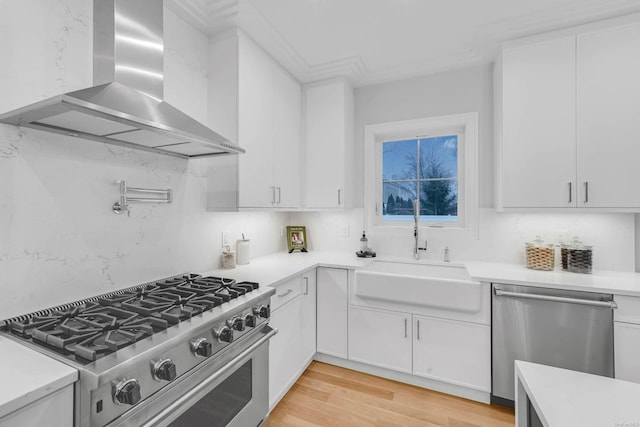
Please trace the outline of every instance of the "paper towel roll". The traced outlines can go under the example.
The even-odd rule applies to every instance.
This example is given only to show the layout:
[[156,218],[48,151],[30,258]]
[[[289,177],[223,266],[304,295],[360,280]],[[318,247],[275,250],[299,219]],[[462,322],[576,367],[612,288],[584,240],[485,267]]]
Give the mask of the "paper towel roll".
[[250,239],[245,239],[243,240],[237,240],[237,264],[243,265],[249,263],[250,255]]

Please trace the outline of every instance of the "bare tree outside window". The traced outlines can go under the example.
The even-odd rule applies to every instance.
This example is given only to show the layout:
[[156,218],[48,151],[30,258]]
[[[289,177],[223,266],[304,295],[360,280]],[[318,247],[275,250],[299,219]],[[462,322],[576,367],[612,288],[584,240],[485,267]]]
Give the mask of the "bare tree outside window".
[[383,143],[383,186],[382,215],[385,220],[408,220],[407,216],[413,216],[413,199],[419,199],[419,210],[422,221],[457,221],[458,201],[457,134],[438,137],[386,142]]

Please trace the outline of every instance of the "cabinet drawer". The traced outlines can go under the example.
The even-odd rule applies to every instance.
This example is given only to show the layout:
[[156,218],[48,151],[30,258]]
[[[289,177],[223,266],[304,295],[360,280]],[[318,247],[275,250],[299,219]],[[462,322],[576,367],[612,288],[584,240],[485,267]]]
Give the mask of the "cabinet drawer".
[[613,300],[618,304],[618,309],[614,310],[614,319],[615,321],[640,324],[640,298],[636,297],[623,296],[615,295]]
[[276,292],[271,298],[271,311],[275,311],[284,304],[300,295],[302,291],[302,276],[296,276],[294,278],[281,283],[275,286]]

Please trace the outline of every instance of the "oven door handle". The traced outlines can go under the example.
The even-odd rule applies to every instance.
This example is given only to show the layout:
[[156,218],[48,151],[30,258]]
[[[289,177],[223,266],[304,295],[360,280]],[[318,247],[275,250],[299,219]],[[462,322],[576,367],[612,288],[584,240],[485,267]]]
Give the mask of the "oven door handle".
[[145,424],[143,426],[153,426],[165,420],[170,415],[182,406],[193,396],[197,394],[204,389],[234,368],[247,356],[248,356],[259,347],[266,342],[272,337],[278,333],[278,329],[271,329],[268,333],[239,354],[231,361],[206,380],[201,383],[160,412]]
[[592,306],[613,309],[617,309],[618,307],[615,301],[598,301],[581,299],[577,298],[559,297],[544,295],[509,292],[496,288],[495,289],[495,295],[516,298],[547,301],[554,302],[569,303]]

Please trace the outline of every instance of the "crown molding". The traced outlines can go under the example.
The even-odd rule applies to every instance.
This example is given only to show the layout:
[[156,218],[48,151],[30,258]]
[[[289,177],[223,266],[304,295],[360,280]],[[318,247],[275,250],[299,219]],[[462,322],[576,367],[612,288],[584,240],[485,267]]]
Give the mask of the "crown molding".
[[306,83],[338,77],[346,78],[356,87],[376,84],[472,66],[492,61],[500,44],[506,41],[532,35],[620,16],[640,11],[640,2],[636,0],[582,0],[578,3],[550,8],[537,13],[525,15],[480,26],[476,30],[476,43],[472,51],[463,54],[426,60],[421,63],[411,65],[411,70],[400,66],[379,71],[369,71],[362,58],[356,55],[316,64],[310,64],[247,0],[167,0],[168,7],[200,31],[210,37],[225,33],[232,29],[240,29],[257,43],[298,80],[302,83]]
[[495,42],[502,42],[514,39],[565,28],[621,16],[633,13],[640,12],[640,3],[636,0],[615,0],[603,2],[602,0],[581,0],[579,6],[574,5],[565,5],[552,8],[539,12],[479,26],[476,32],[478,39],[483,39]]
[[369,72],[362,76],[358,81],[354,82],[354,87],[368,86],[417,77],[440,73],[446,71],[461,69],[481,65],[479,64],[490,62],[489,60],[480,56],[473,52],[469,52],[462,54],[434,59],[426,60],[416,65],[413,63],[410,70],[405,67],[398,67],[376,72]]

